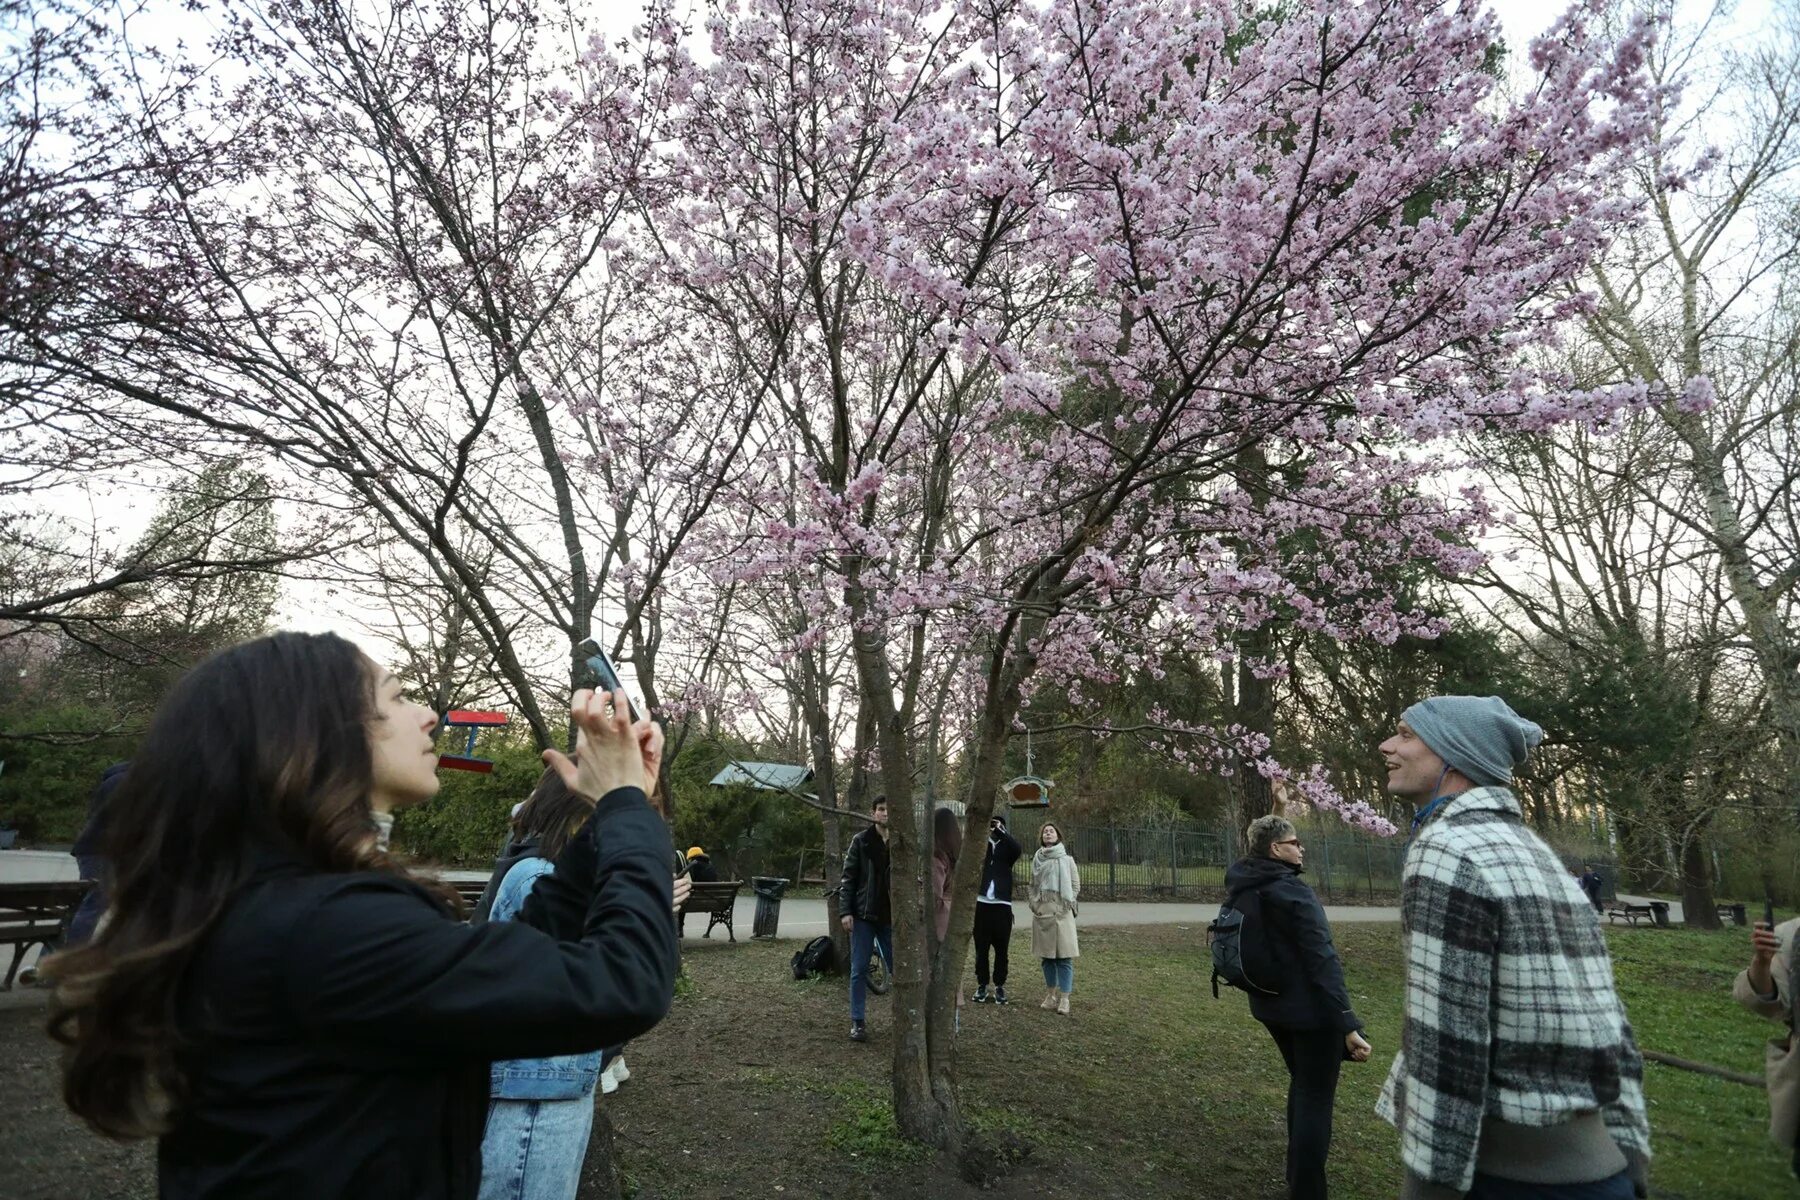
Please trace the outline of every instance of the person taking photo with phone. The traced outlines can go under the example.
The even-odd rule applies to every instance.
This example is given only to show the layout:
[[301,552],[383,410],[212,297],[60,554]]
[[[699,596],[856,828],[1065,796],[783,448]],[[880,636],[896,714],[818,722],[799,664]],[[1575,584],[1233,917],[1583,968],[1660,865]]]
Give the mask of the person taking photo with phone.
[[224,1197],[474,1200],[493,1060],[589,1052],[646,1033],[669,1011],[678,961],[666,827],[645,801],[662,755],[659,729],[630,721],[624,697],[578,692],[571,706],[579,763],[552,749],[543,756],[571,790],[597,803],[512,921],[465,926],[452,892],[399,866],[377,843],[377,817],[429,799],[437,790],[434,712],[407,699],[399,682],[335,634],[278,633],[219,652],[189,672],[163,701],[114,801],[106,839],[114,866],[111,918],[90,943],[53,962],[52,1036],[64,1044],[63,1098],[93,1129],[118,1139],[157,1137],[158,1192],[166,1200]]

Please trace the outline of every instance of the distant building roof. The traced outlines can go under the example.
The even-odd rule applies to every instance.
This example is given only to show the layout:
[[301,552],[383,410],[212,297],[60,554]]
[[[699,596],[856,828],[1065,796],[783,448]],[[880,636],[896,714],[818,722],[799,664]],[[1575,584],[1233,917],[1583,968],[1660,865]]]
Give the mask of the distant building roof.
[[741,784],[746,784],[760,790],[796,790],[813,779],[815,773],[809,768],[794,765],[737,761],[729,763],[710,781],[711,785],[720,787]]

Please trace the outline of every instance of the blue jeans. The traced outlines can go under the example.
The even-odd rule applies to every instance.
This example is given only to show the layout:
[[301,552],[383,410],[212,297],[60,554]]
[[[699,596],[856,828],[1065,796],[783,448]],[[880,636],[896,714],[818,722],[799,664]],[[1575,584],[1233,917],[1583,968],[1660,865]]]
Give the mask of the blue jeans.
[[852,1021],[859,1022],[865,1020],[867,987],[867,966],[873,949],[879,947],[884,965],[891,977],[892,971],[892,924],[878,924],[855,917],[851,937],[850,1013]]
[[1509,1180],[1477,1172],[1465,1200],[1634,1200],[1634,1189],[1628,1172],[1622,1171],[1608,1179],[1584,1183],[1558,1184],[1535,1184]]
[[482,1173],[478,1200],[571,1200],[576,1195],[594,1117],[595,1096],[590,1095],[576,1100],[491,1100],[482,1147]]
[[1072,993],[1073,987],[1074,966],[1072,958],[1043,958],[1041,961],[1046,987],[1066,993]]

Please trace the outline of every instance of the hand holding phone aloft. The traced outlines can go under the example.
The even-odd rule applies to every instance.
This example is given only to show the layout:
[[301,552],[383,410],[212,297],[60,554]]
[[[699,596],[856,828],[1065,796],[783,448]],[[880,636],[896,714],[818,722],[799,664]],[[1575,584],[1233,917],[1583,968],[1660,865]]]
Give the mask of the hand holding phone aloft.
[[542,758],[573,791],[597,800],[618,787],[635,786],[649,793],[657,783],[663,746],[662,730],[653,721],[631,721],[631,709],[622,689],[609,694],[583,689],[574,694],[570,716],[578,731],[575,760],[555,749],[543,751]]

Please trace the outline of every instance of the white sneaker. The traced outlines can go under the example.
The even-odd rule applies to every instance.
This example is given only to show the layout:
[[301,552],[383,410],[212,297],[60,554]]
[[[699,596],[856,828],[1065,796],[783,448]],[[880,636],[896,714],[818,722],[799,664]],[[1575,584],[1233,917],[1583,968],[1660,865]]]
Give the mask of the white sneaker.
[[601,1072],[599,1078],[600,1088],[603,1095],[610,1095],[618,1090],[619,1084],[609,1067]]
[[621,1084],[630,1080],[631,1074],[622,1055],[610,1061],[608,1068],[612,1073],[616,1082]]

